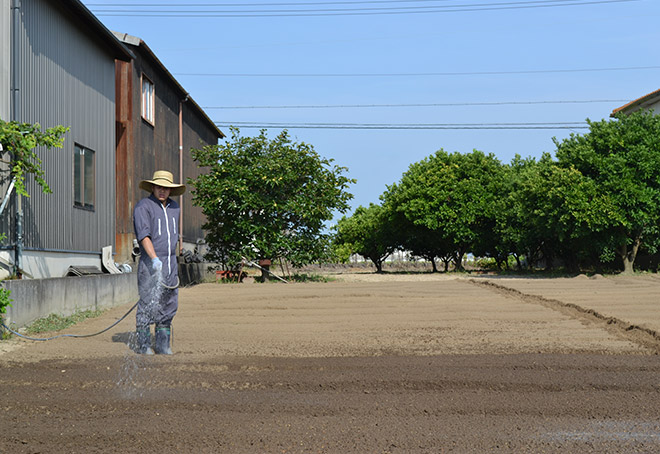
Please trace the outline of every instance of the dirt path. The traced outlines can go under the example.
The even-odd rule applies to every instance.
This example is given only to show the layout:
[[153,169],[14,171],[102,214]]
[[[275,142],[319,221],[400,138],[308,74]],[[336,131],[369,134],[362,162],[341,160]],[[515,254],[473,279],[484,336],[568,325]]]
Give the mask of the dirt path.
[[[104,335],[86,339],[61,339],[44,343],[13,341],[18,347],[0,355],[1,452],[199,452],[276,453],[291,452],[366,453],[598,452],[603,453],[660,452],[660,363],[653,329],[660,320],[653,300],[660,282],[644,278],[602,279],[592,300],[583,280],[474,280],[441,275],[349,275],[336,282],[322,284],[202,285],[181,290],[180,311],[175,320],[174,356],[138,357],[125,345],[133,320],[124,322]],[[122,306],[67,331],[88,334],[109,325],[129,308]],[[604,303],[607,287],[626,288],[629,306]],[[610,322],[613,315],[629,326]]]

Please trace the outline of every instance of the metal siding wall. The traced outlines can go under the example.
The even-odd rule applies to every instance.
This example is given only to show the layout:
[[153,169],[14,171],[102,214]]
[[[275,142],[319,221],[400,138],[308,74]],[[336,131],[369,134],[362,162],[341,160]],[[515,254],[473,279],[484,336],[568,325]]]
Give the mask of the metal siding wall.
[[[217,132],[208,126],[206,122],[197,114],[195,109],[191,109],[189,104],[184,103],[183,114],[183,164],[184,182],[188,178],[196,178],[200,175],[209,172],[207,168],[202,169],[198,165],[192,158],[191,151],[192,148],[201,149],[204,144],[214,145],[218,143]],[[194,243],[198,239],[205,239],[205,234],[202,227],[206,220],[201,208],[192,204],[192,191],[194,188],[188,184],[186,193],[184,195],[184,212],[182,230],[184,241]]]
[[10,90],[11,70],[10,65],[11,45],[11,41],[10,37],[11,29],[10,25],[11,21],[11,17],[10,0],[0,0],[0,119],[6,121],[10,121]]
[[[11,74],[10,62],[11,52],[11,42],[10,38],[11,28],[11,19],[10,0],[0,0],[0,119],[6,121],[10,121],[10,102],[11,94],[10,90]],[[12,206],[10,202],[5,208],[5,210],[0,217],[0,234],[5,233],[8,237],[11,232],[10,212],[12,214]],[[0,161],[0,205],[9,187],[9,181],[1,179],[8,176],[8,166]],[[7,244],[8,240],[4,240],[1,244]]]
[[[40,0],[23,0],[21,14],[23,27],[20,43],[20,120],[31,123],[39,122],[44,128],[61,125],[70,127],[62,149],[40,150],[46,180],[54,193],[49,195],[43,195],[38,185],[30,178],[28,190],[32,197],[24,199],[25,225],[25,248],[99,252],[103,246],[114,244],[115,192],[114,176],[115,160],[115,103],[114,59],[95,45],[91,39],[78,29],[72,20],[58,12],[51,2]],[[73,151],[76,143],[94,151],[96,160],[95,212],[73,208]]]

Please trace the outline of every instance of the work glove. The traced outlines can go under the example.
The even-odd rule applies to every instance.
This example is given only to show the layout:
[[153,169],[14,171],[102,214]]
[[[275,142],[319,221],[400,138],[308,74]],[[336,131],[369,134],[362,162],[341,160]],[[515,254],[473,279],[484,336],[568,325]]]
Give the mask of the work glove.
[[152,269],[155,271],[159,272],[162,270],[163,266],[162,262],[161,261],[157,256],[156,258],[152,259]]

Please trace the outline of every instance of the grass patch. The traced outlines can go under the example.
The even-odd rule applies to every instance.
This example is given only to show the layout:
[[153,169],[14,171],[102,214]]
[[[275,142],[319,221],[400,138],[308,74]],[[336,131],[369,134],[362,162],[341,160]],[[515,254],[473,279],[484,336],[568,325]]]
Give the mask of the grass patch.
[[84,311],[77,311],[73,314],[68,316],[64,316],[56,314],[52,314],[44,318],[38,319],[26,327],[26,333],[31,334],[54,331],[58,331],[64,329],[87,319],[99,316],[104,312],[101,310],[86,310]]
[[290,279],[291,281],[296,282],[322,282],[324,283],[336,281],[336,278],[317,274],[308,274],[304,273],[302,274],[293,274]]

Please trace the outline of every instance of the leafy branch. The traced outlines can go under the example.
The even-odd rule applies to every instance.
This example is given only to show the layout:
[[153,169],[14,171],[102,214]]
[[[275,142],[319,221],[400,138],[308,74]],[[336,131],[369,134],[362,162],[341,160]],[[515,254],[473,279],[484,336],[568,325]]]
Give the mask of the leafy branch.
[[55,148],[62,148],[65,134],[70,128],[62,126],[56,126],[43,131],[38,123],[33,124],[23,123],[13,121],[7,122],[0,120],[0,142],[3,151],[11,153],[11,161],[2,161],[9,164],[10,178],[13,178],[17,193],[24,196],[29,197],[25,184],[25,180],[28,175],[32,174],[44,193],[53,193],[45,180],[41,161],[34,148],[42,146],[48,149]]

